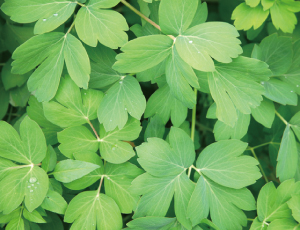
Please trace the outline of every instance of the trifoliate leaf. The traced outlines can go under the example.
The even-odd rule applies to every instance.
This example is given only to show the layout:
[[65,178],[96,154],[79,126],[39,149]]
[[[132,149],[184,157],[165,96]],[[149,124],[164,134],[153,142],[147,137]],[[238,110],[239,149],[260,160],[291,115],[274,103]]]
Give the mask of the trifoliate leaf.
[[242,53],[242,49],[239,44],[241,43],[237,38],[239,35],[236,29],[232,25],[222,22],[208,22],[193,27],[187,30],[181,35],[176,38],[175,46],[180,56],[183,60],[194,68],[198,70],[205,71],[215,71],[214,63],[212,58],[220,62],[229,63],[233,60],[230,58],[235,58]]
[[65,214],[68,204],[67,203],[64,199],[59,193],[55,191],[49,190],[46,196],[46,197],[41,205],[42,208],[46,210],[60,214]]
[[131,182],[138,176],[144,172],[134,165],[128,162],[125,163],[116,165],[116,164],[107,163],[105,166],[105,173],[106,177],[104,178],[105,192],[109,197],[113,198],[122,213],[131,213],[134,208],[135,208],[137,203],[139,199],[139,196],[130,192],[128,188],[131,186]]
[[142,128],[141,128],[139,120],[133,119],[135,118],[130,118],[124,127],[121,129],[116,128],[116,129],[107,133],[101,124],[100,131],[100,135],[101,139],[99,141],[99,147],[101,155],[103,159],[109,162],[116,164],[123,163],[136,155],[131,145],[125,141],[132,141],[137,139],[140,133]]
[[[188,135],[182,130],[178,128],[172,127],[170,132],[169,137],[170,144],[163,140],[158,138],[148,138],[148,142],[144,143],[136,148],[138,155],[138,161],[143,168],[150,174],[156,177],[177,175],[181,173],[192,164],[195,158],[194,145],[192,141]],[[165,168],[169,168],[166,172]]]
[[295,15],[295,13],[300,11],[300,3],[296,1],[285,0],[282,0],[278,1],[274,1],[274,5],[270,8],[270,12],[273,24],[277,30],[281,29],[283,32],[288,33],[292,33],[294,30],[295,26],[297,23],[297,19]]
[[232,127],[226,124],[219,120],[216,123],[213,130],[216,141],[230,139],[242,139],[247,133],[250,122],[250,115],[248,114],[244,114],[237,110],[237,119],[236,124]]
[[[242,226],[247,226],[247,219],[246,215],[241,210],[255,210],[255,200],[253,196],[250,191],[245,188],[239,189],[226,188],[216,183],[205,177],[201,176],[198,181],[194,191],[191,197],[189,205],[187,210],[188,214],[192,221],[193,225],[200,223],[202,219],[207,217],[209,211],[213,222],[221,229],[242,229]],[[195,215],[196,212],[199,215]]]
[[273,102],[266,98],[264,98],[260,105],[258,107],[254,108],[251,109],[251,111],[252,115],[255,120],[263,125],[268,128],[271,128],[272,125],[275,117],[275,107]]
[[172,124],[176,127],[179,127],[184,121],[186,119],[188,110],[186,106],[183,105],[181,101],[177,100],[173,95],[168,85],[165,85],[156,90],[153,95],[149,98],[145,112],[144,116],[147,118],[157,114],[160,116],[164,124],[166,124],[171,117]]
[[4,178],[0,182],[0,193],[1,197],[0,204],[0,209],[5,215],[11,212],[15,209],[24,201],[26,208],[31,212],[39,206],[40,206],[44,199],[47,193],[49,185],[49,179],[45,171],[39,167],[35,166],[28,165],[27,167],[19,167],[12,171]]
[[160,25],[162,32],[166,34],[170,34],[176,36],[180,34],[186,30],[188,28],[192,21],[197,10],[198,5],[198,1],[196,0],[192,0],[188,1],[182,0],[175,1],[169,0],[162,0],[160,4],[159,11],[159,15]]
[[30,92],[35,91],[35,95],[39,101],[48,101],[53,98],[57,90],[65,61],[70,76],[79,87],[87,88],[89,79],[90,69],[90,62],[87,54],[83,46],[79,40],[70,34],[65,35],[64,33],[53,32],[36,36],[30,39],[16,49],[12,56],[15,60],[12,64],[13,67],[12,72],[18,74],[24,74],[38,66],[38,67],[30,77],[28,81],[28,87]]
[[117,81],[121,80],[121,78],[123,75],[112,69],[112,67],[115,62],[116,52],[113,50],[100,44],[98,44],[96,48],[88,47],[86,47],[89,56],[91,60],[91,78],[89,83],[89,87],[92,88],[96,88],[100,89],[105,88],[109,86]]
[[259,162],[252,157],[243,155],[242,156],[243,151],[247,148],[247,143],[242,142],[238,140],[224,140],[212,144],[205,148],[202,152],[197,160],[196,165],[202,175],[208,177],[215,182],[221,185],[232,188],[239,189],[255,183],[255,181],[259,179],[261,175],[257,166]]
[[64,221],[68,223],[73,223],[71,228],[74,230],[91,229],[105,229],[109,230],[120,229],[122,228],[122,217],[119,208],[113,199],[106,195],[100,194],[96,191],[86,191],[79,194],[74,198],[71,201],[67,209],[65,214]]
[[124,76],[120,81],[115,83],[107,92],[102,101],[98,110],[98,118],[101,124],[103,124],[106,131],[113,131],[117,126],[120,130],[124,127],[128,119],[128,114],[133,117],[139,120],[144,112],[146,105],[146,101],[144,95],[138,82],[134,77],[130,76]]
[[121,73],[135,73],[143,71],[148,69],[157,65],[170,55],[172,46],[173,44],[173,40],[167,36],[163,35],[151,35],[142,37],[132,40],[125,45],[120,49],[125,53],[118,54],[116,58],[117,62],[114,64],[113,68]]
[[263,6],[259,5],[253,8],[249,6],[245,3],[241,3],[241,4],[237,6],[234,10],[232,14],[232,20],[236,20],[234,22],[234,26],[239,30],[248,30],[252,28],[255,30],[259,28],[264,23],[267,18],[269,14],[269,11],[264,11]]
[[262,223],[271,222],[274,220],[284,218],[291,218],[291,211],[288,207],[287,203],[286,203],[297,190],[297,186],[293,180],[287,180],[280,184],[277,190],[272,182],[267,183],[260,191],[257,201],[257,208],[258,218]]
[[13,21],[20,23],[29,23],[37,21],[35,25],[34,32],[35,34],[39,34],[49,32],[55,29],[65,22],[73,13],[77,4],[76,2],[65,0],[47,0],[43,1],[37,0],[26,0],[22,1],[22,5],[18,0],[9,0],[4,3],[1,7],[4,13],[10,16]]
[[277,160],[278,162],[276,168],[276,175],[280,180],[282,182],[288,179],[294,178],[295,173],[296,173],[298,161],[298,155],[296,141],[293,131],[291,129],[290,125],[288,124],[283,134]]
[[43,103],[43,107],[45,116],[49,121],[61,127],[68,127],[77,126],[88,122],[97,118],[97,111],[101,101],[102,101],[103,95],[101,91],[89,89],[87,90],[80,90],[76,84],[72,80],[69,76],[65,76],[67,77],[61,79],[61,82],[59,88],[55,97],[56,101],[46,102]]
[[170,55],[166,62],[166,79],[171,91],[174,96],[186,106],[192,109],[196,103],[196,96],[192,89],[190,85],[193,87],[198,88],[200,87],[198,83],[197,77],[195,73],[191,67],[187,63],[182,60],[174,46],[172,49],[172,55]]
[[259,83],[262,81],[268,80],[271,75],[271,73],[266,63],[250,58],[240,57],[235,59],[234,59],[232,63],[226,64],[218,63],[214,72],[207,74],[210,89],[212,96],[216,103],[217,107],[216,114],[219,120],[228,125],[233,126],[237,119],[235,107],[241,112],[245,114],[251,114],[251,108],[257,107],[263,99],[262,95],[264,92],[264,87]]
[[100,166],[95,164],[90,163],[81,161],[68,159],[69,160],[64,160],[59,162],[56,166],[54,171],[52,174],[54,175],[55,179],[64,183],[67,183],[73,181],[82,177],[93,171],[98,168],[100,168]]
[[26,116],[20,125],[20,136],[17,132],[13,127],[4,121],[0,121],[0,128],[2,131],[0,135],[0,156],[8,159],[22,163],[29,164],[38,164],[43,160],[46,155],[47,148],[45,138],[42,131],[36,122],[27,117]]
[[115,11],[109,10],[101,10],[101,4],[94,1],[88,3],[85,7],[83,7],[79,10],[75,20],[75,27],[78,35],[81,40],[90,46],[96,47],[98,41],[104,45],[109,47],[115,49],[124,45],[128,40],[128,36],[124,31],[129,29],[126,21],[124,17],[119,13]]

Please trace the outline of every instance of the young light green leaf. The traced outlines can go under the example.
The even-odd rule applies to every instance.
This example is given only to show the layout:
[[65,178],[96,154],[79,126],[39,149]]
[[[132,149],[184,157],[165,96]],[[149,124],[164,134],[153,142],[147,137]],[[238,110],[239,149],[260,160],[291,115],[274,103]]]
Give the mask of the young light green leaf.
[[192,21],[197,10],[198,4],[198,0],[192,0],[188,1],[182,0],[175,1],[169,0],[162,0],[159,7],[159,15],[160,25],[162,32],[166,34],[170,34],[176,36],[181,34],[188,28]]
[[43,201],[47,193],[49,186],[49,180],[47,175],[45,171],[37,166],[29,167],[20,168],[16,170],[12,171],[4,178],[0,182],[0,193],[1,197],[0,204],[0,209],[4,214],[8,214],[14,210],[24,201],[26,208],[31,212],[39,206]]
[[208,22],[193,27],[185,31],[182,35],[177,37],[175,44],[177,50],[182,59],[194,68],[201,71],[215,71],[214,63],[212,58],[220,62],[229,63],[233,60],[230,58],[235,58],[242,53],[242,49],[239,44],[241,43],[237,38],[239,35],[236,29],[232,25],[222,22]]
[[228,125],[233,126],[238,118],[234,108],[235,107],[241,112],[245,114],[251,114],[251,108],[257,107],[263,99],[262,95],[264,92],[264,88],[259,82],[268,80],[271,75],[271,72],[268,68],[267,64],[261,61],[255,59],[243,57],[240,57],[233,60],[233,62],[229,64],[224,64],[220,63],[216,64],[216,71],[208,74],[208,78],[209,86],[212,96],[216,103],[217,107],[216,116],[217,114],[218,119]]
[[43,160],[46,155],[47,148],[45,138],[42,131],[36,122],[32,120],[27,116],[23,120],[20,125],[20,136],[14,128],[10,125],[4,121],[0,121],[0,128],[2,131],[0,135],[0,156],[8,159],[27,164],[38,164]]
[[120,130],[124,127],[128,119],[128,113],[133,117],[139,120],[144,112],[146,105],[146,101],[140,86],[138,82],[134,77],[130,76],[124,76],[120,81],[115,83],[107,92],[102,101],[98,110],[98,118],[101,124],[103,124],[106,131],[113,131],[117,126]]
[[252,108],[251,111],[252,115],[255,120],[263,125],[268,128],[272,128],[271,127],[275,118],[275,108],[274,103],[270,100],[266,98],[263,98],[263,100],[259,106],[255,108]]
[[293,220],[291,219],[277,219],[270,223],[269,227],[268,225],[268,230],[279,230],[283,229],[288,230],[298,230],[299,228],[299,224]]
[[208,14],[208,10],[207,3],[205,2],[201,3],[199,0],[198,5],[198,7],[192,22],[189,27],[192,27],[198,25],[207,21]]
[[170,229],[170,227],[174,225],[176,221],[176,218],[158,217],[152,217],[148,216],[150,217],[144,217],[135,219],[126,224],[130,228],[128,229],[141,230],[152,230],[156,228],[156,229],[165,230]]
[[133,118],[130,118],[124,127],[121,129],[116,128],[115,130],[108,132],[107,133],[102,125],[100,127],[100,134],[101,138],[99,141],[99,147],[101,155],[103,159],[111,163],[118,164],[123,163],[136,155],[132,147],[128,142],[137,139],[141,131],[140,121]]
[[259,6],[259,4],[261,0],[246,0],[246,4],[252,7],[256,7],[258,4]]
[[[80,41],[70,34],[65,35],[64,33],[55,32],[40,35],[33,37],[17,48],[13,55],[14,62],[12,64],[13,67],[12,72],[19,74],[24,74],[39,65],[39,66],[30,77],[28,81],[28,87],[30,92],[35,91],[35,95],[39,101],[48,101],[53,98],[57,90],[65,60],[67,68],[71,77],[79,87],[87,88],[89,79],[90,69],[90,64],[88,56]],[[77,70],[80,74],[78,76]],[[71,68],[72,65],[76,66]]]
[[24,218],[25,218],[30,221],[32,222],[39,223],[46,223],[46,222],[37,210],[32,210],[34,211],[30,212],[25,208],[24,207],[23,214]]
[[75,20],[75,27],[78,35],[81,40],[90,46],[96,47],[98,41],[104,45],[109,47],[115,49],[124,45],[128,40],[128,36],[124,31],[129,29],[126,21],[124,17],[119,13],[115,11],[109,10],[101,10],[99,5],[90,2],[86,7],[83,7],[79,10]]
[[72,223],[72,230],[93,229],[105,229],[109,230],[120,229],[122,228],[122,217],[119,208],[113,199],[106,195],[100,194],[96,191],[86,191],[79,194],[74,198],[71,201],[67,209],[65,214],[64,221],[68,223]]
[[42,162],[42,167],[46,172],[53,171],[56,165],[57,159],[57,155],[55,151],[52,146],[49,145],[47,149],[46,156]]
[[257,217],[256,217],[252,223],[250,229],[251,230],[266,230],[268,227],[268,225],[264,223],[259,221]]
[[231,19],[234,20],[234,26],[239,30],[248,30],[252,28],[255,30],[259,28],[265,21],[269,15],[269,11],[264,11],[263,7],[260,5],[253,7],[248,6],[246,3],[242,3],[236,7],[233,12],[232,15]]
[[73,13],[77,4],[74,2],[66,0],[47,0],[43,1],[37,0],[26,0],[22,1],[22,5],[18,0],[9,0],[4,3],[1,7],[4,13],[10,16],[13,21],[20,23],[29,23],[37,21],[34,30],[35,34],[39,34],[49,32],[55,29],[65,22]]
[[42,208],[46,210],[60,214],[65,214],[65,212],[67,208],[68,205],[64,198],[57,192],[55,191],[49,190],[42,204],[41,205]]
[[[139,156],[138,161],[145,170],[152,175],[156,177],[177,175],[181,173],[192,164],[195,158],[194,144],[188,135],[182,130],[178,128],[172,127],[170,132],[169,137],[170,144],[163,140],[158,138],[148,138],[148,142],[144,143],[136,148],[138,156]],[[166,171],[166,167],[168,170]]]
[[171,117],[172,124],[176,127],[179,127],[183,122],[186,119],[188,110],[186,106],[185,106],[178,100],[174,97],[168,85],[165,85],[156,90],[153,95],[149,98],[145,112],[144,116],[147,118],[157,114],[160,116],[164,124],[166,124],[170,118]]
[[298,159],[298,155],[296,141],[293,131],[291,129],[290,125],[287,125],[282,138],[280,148],[278,154],[276,170],[276,175],[280,180],[282,182],[288,179],[294,178],[295,172],[296,174]]
[[247,143],[237,140],[224,140],[212,144],[205,148],[199,156],[197,160],[196,165],[202,175],[209,178],[215,182],[221,185],[232,188],[236,189],[240,189],[256,182],[261,176],[261,175],[257,166],[259,162],[252,157],[242,155],[243,151],[247,148]]
[[108,196],[114,199],[119,208],[122,213],[131,213],[136,206],[138,202],[139,196],[129,191],[129,187],[131,186],[131,182],[138,176],[144,172],[134,165],[128,162],[125,163],[116,165],[108,162],[105,166],[105,173],[106,177],[104,179],[105,191]]
[[158,114],[157,114],[148,120],[148,122],[147,127],[145,131],[144,137],[144,141],[146,142],[148,138],[153,137],[157,137],[162,139],[164,135],[165,131],[165,126],[162,120]]
[[125,45],[120,49],[125,53],[118,54],[116,57],[117,61],[114,65],[113,68],[121,73],[135,73],[143,71],[155,66],[162,62],[167,57],[170,55],[172,46],[174,41],[167,36],[163,35],[151,35],[142,37],[132,40]]
[[100,168],[100,166],[95,164],[90,163],[81,161],[68,159],[69,160],[64,160],[59,162],[56,166],[54,171],[52,174],[54,175],[55,179],[64,183],[68,183],[84,176],[98,168]]
[[172,55],[170,55],[166,62],[166,79],[171,91],[175,98],[182,102],[183,104],[189,108],[193,108],[196,103],[196,96],[192,89],[190,85],[195,88],[199,88],[200,87],[198,83],[197,77],[195,73],[191,67],[185,62],[181,58],[178,54],[174,46],[172,49]]
[[76,84],[72,80],[69,76],[65,76],[67,77],[61,79],[61,82],[59,88],[55,97],[56,101],[46,102],[43,103],[43,107],[45,116],[49,121],[61,127],[68,127],[77,126],[86,123],[90,120],[97,118],[97,110],[101,102],[104,94],[100,91],[90,89],[86,90],[80,90]]

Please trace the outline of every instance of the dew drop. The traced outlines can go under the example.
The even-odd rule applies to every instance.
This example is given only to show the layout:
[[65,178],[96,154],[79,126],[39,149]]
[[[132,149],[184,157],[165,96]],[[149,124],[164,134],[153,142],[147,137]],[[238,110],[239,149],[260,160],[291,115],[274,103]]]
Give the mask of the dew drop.
[[110,177],[107,177],[108,180],[110,180]]
[[194,42],[193,41],[189,41],[190,44]]
[[261,84],[264,84],[264,82],[261,82]]
[[36,183],[39,184],[39,182]]
[[86,95],[86,93],[83,94]]
[[32,186],[27,186],[29,188]]
[[115,148],[115,147],[113,147],[112,149],[114,152]]
[[112,120],[109,121],[112,122]]
[[29,183],[34,183],[38,180],[37,179],[36,177],[32,177],[29,179]]
[[31,184],[31,186],[34,186],[34,184]]
[[30,192],[33,192],[33,190],[30,190]]
[[197,52],[200,53],[200,51]]
[[120,84],[124,83],[122,82],[124,81],[119,81]]
[[55,17],[59,15],[56,13],[52,15],[55,16]]
[[292,91],[291,91],[292,93],[294,92]]
[[127,110],[127,108],[124,109]]
[[37,189],[37,187],[34,188]]
[[47,19],[43,19],[44,23]]
[[298,87],[299,87],[299,85],[295,86]]

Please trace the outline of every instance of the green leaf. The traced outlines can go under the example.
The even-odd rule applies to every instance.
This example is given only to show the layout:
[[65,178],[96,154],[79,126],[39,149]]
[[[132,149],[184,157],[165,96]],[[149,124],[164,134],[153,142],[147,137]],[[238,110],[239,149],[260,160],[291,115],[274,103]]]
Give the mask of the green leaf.
[[9,93],[7,90],[6,92],[4,88],[1,83],[0,86],[0,119],[2,120],[5,116],[7,112],[9,104]]
[[47,149],[46,156],[42,162],[42,167],[46,172],[53,171],[56,165],[57,160],[57,156],[55,151],[52,146],[49,145]]
[[141,131],[140,121],[133,118],[130,118],[124,127],[121,129],[116,128],[115,130],[108,132],[107,133],[102,125],[100,127],[100,134],[101,138],[99,141],[99,147],[101,155],[103,159],[111,163],[118,164],[123,163],[136,155],[132,147],[128,142],[137,139]]
[[191,67],[185,62],[181,58],[178,54],[176,49],[174,46],[172,50],[172,55],[167,59],[166,66],[166,79],[169,86],[172,94],[180,101],[189,108],[193,108],[196,103],[196,96],[192,89],[190,85],[193,87],[198,88],[200,87],[198,83],[197,77],[195,73]]
[[160,4],[159,10],[159,14],[160,26],[163,33],[167,34],[171,34],[176,36],[183,33],[189,26],[191,23],[197,10],[198,4],[198,0],[192,0],[188,1],[182,0],[175,1],[169,0],[162,0]]
[[151,35],[142,37],[132,40],[124,45],[121,49],[122,53],[116,56],[117,61],[114,65],[113,68],[121,73],[135,73],[143,71],[155,66],[162,62],[164,60],[170,55],[172,46],[174,41],[167,36],[163,35]]
[[236,7],[233,12],[232,15],[231,19],[234,20],[234,26],[239,30],[248,30],[252,28],[255,30],[259,28],[265,22],[268,17],[269,13],[269,11],[264,11],[263,7],[260,5],[253,7],[248,6],[246,3],[242,3]]
[[106,177],[104,179],[105,191],[108,196],[114,199],[119,208],[122,213],[131,213],[136,206],[139,200],[139,196],[129,191],[129,187],[131,186],[131,182],[138,176],[144,172],[134,165],[128,162],[125,163],[116,165],[108,162],[105,166],[105,173]]
[[20,168],[10,172],[7,176],[0,181],[0,194],[1,198],[0,203],[0,209],[4,214],[8,214],[14,210],[24,201],[25,205],[29,212],[31,212],[39,206],[40,206],[44,199],[47,193],[49,185],[49,180],[47,175],[44,170],[36,166]]
[[32,212],[26,211],[28,210],[24,208],[23,213],[24,218],[25,218],[30,221],[32,222],[39,223],[46,223],[46,222],[37,210],[33,210]]
[[[198,181],[194,191],[191,198],[188,208],[188,212],[194,226],[194,224],[200,223],[201,219],[206,218],[209,210],[213,222],[221,229],[241,229],[241,226],[247,226],[247,218],[241,209],[246,210],[255,210],[255,200],[253,196],[250,191],[245,188],[240,189],[236,189],[228,188],[222,186],[215,183],[209,179],[201,176]],[[194,212],[199,213],[198,216],[192,213]]]
[[90,69],[90,64],[88,56],[84,48],[79,40],[70,34],[66,35],[62,33],[55,32],[34,36],[16,49],[12,56],[15,60],[12,64],[13,67],[12,72],[18,74],[24,74],[38,66],[38,67],[30,77],[28,81],[28,87],[30,92],[35,91],[35,95],[39,101],[48,101],[53,98],[57,90],[65,61],[69,73],[71,77],[79,87],[87,88],[89,79]]
[[103,124],[106,131],[113,131],[117,126],[120,130],[124,127],[128,119],[128,114],[133,117],[139,120],[144,112],[146,105],[146,101],[139,84],[135,78],[131,76],[124,76],[121,81],[115,83],[107,92],[102,101],[98,110],[98,118],[101,124]]
[[35,34],[39,34],[49,32],[55,29],[65,22],[73,13],[77,4],[75,2],[64,0],[48,0],[44,1],[34,0],[26,0],[22,1],[22,5],[18,0],[11,0],[5,2],[1,7],[4,13],[10,16],[13,21],[20,23],[29,23],[37,21],[34,30]]
[[258,4],[259,6],[259,4],[261,0],[246,0],[246,4],[252,7],[256,7]]
[[128,40],[128,36],[124,31],[129,29],[126,21],[124,17],[119,13],[115,11],[109,10],[103,10],[99,9],[101,6],[101,2],[100,5],[96,3],[91,2],[85,7],[81,7],[76,17],[75,21],[75,25],[76,31],[80,39],[88,45],[91,46],[96,47],[98,41],[104,45],[109,47],[115,49],[124,45]]
[[293,216],[296,221],[300,222],[300,211],[299,207],[300,201],[300,195],[298,194],[296,195],[292,195],[292,197],[287,203],[289,207],[292,211],[292,214]]
[[280,184],[278,188],[276,189],[273,183],[274,182],[270,182],[264,186],[260,191],[257,201],[257,207],[258,219],[262,222],[271,222],[274,220],[284,218],[291,218],[291,211],[288,207],[287,203],[286,203],[297,190],[294,180],[287,180]]
[[263,100],[262,95],[264,92],[264,88],[259,82],[268,80],[271,75],[271,72],[265,63],[252,58],[240,57],[233,60],[233,62],[229,64],[224,64],[220,63],[216,64],[216,69],[213,73],[208,73],[208,78],[209,86],[212,96],[216,103],[217,107],[216,114],[219,120],[228,125],[233,126],[237,119],[235,107],[241,112],[245,114],[251,114],[251,109],[259,106],[261,101]]
[[143,218],[138,218],[127,223],[127,227],[128,225],[129,229],[140,230],[151,230],[156,229],[165,230],[170,229],[170,227],[174,225],[176,221],[176,218],[157,217],[141,217]]
[[[170,132],[169,137],[170,144],[163,140],[158,138],[148,138],[148,142],[144,143],[136,148],[138,156],[139,156],[138,161],[143,168],[149,173],[154,176],[160,177],[162,176],[170,176],[177,175],[181,173],[192,164],[195,158],[194,144],[188,135],[182,130],[178,128],[172,127]],[[166,171],[165,169],[169,169]]]
[[266,230],[268,226],[268,225],[263,223],[259,221],[257,217],[256,217],[252,223],[251,226],[250,230]]
[[65,76],[67,77],[61,79],[61,82],[59,88],[55,97],[56,101],[46,102],[43,103],[43,107],[45,116],[49,121],[61,127],[68,127],[77,126],[89,122],[89,120],[97,119],[97,110],[101,102],[104,94],[100,91],[90,89],[86,90],[80,90],[76,84],[72,80],[69,76]]
[[263,100],[259,106],[255,108],[252,108],[251,111],[253,118],[258,122],[268,128],[272,128],[271,127],[275,118],[275,107],[273,102],[266,98],[263,98]]
[[291,219],[278,219],[276,220],[275,220],[268,226],[268,230],[279,230],[283,229],[288,230],[298,230],[299,228],[299,224],[293,220]]
[[208,15],[208,9],[207,4],[206,2],[200,3],[199,1],[198,6],[198,7],[195,15],[191,24],[190,23],[190,27],[192,27],[200,24],[206,22]]
[[279,36],[275,33],[275,34],[269,36],[263,39],[259,46],[261,49],[261,60],[267,63],[274,76],[279,76],[287,72],[291,66],[292,65],[293,51],[292,46],[292,42],[291,38],[287,37]]
[[5,229],[8,230],[25,230],[24,225],[24,221],[22,217],[21,219],[21,215],[20,217],[9,222],[9,223],[6,227]]
[[67,183],[73,181],[82,177],[86,175],[101,166],[94,164],[86,162],[75,160],[67,159],[69,160],[64,160],[59,162],[56,166],[54,171],[52,174],[54,175],[55,179],[64,183]]
[[247,143],[242,142],[238,140],[224,140],[212,144],[205,148],[202,152],[197,160],[196,165],[202,175],[208,177],[215,182],[221,185],[235,189],[239,189],[255,183],[261,176],[261,175],[257,166],[259,162],[252,157],[243,155],[242,156],[243,151],[247,148]]
[[239,35],[235,28],[231,25],[223,22],[208,22],[193,27],[185,31],[182,35],[177,37],[175,44],[177,50],[182,59],[194,68],[198,70],[205,71],[215,71],[214,63],[212,58],[220,62],[227,63],[233,62],[231,58],[235,58],[242,53],[242,49],[239,44],[241,43],[237,38]]
[[0,128],[2,131],[0,135],[0,156],[8,159],[22,163],[29,164],[38,164],[43,160],[46,155],[46,150],[47,150],[45,138],[42,131],[36,122],[27,117],[26,116],[20,125],[20,136],[14,128],[10,125],[4,121],[0,121]]
[[119,208],[113,199],[106,195],[100,194],[96,191],[86,191],[79,194],[74,198],[71,201],[69,205],[65,214],[64,221],[68,223],[75,222],[71,225],[73,230],[89,229],[95,229],[97,225],[97,229],[108,229],[106,230],[121,229],[122,227],[122,217]]
[[157,114],[160,116],[164,124],[166,124],[171,117],[172,124],[176,127],[179,127],[184,121],[186,119],[188,110],[186,106],[185,106],[178,100],[174,97],[168,85],[165,85],[156,90],[149,99],[147,103],[147,105],[144,116],[147,118]]
[[165,126],[162,120],[158,114],[157,114],[148,120],[149,121],[146,129],[144,135],[144,141],[147,141],[147,139],[153,137],[157,137],[162,139],[164,135],[165,131]]
[[270,9],[270,12],[273,24],[277,30],[281,29],[283,32],[288,33],[292,33],[294,30],[295,26],[297,23],[297,19],[295,15],[295,13],[300,11],[300,3],[295,1],[282,0],[280,1],[274,1],[274,3]]
[[50,190],[49,190],[42,204],[41,205],[42,208],[46,210],[60,214],[65,214],[65,212],[67,208],[68,205],[64,198],[57,192]]
[[216,123],[213,130],[216,141],[230,139],[242,139],[247,133],[250,122],[250,115],[248,114],[244,114],[240,112],[237,109],[237,119],[236,124],[232,127],[226,124],[219,120]]
[[97,8],[111,8],[117,5],[120,1],[121,0],[90,0],[89,2],[89,6],[91,6]]
[[53,145],[57,143],[58,142],[57,137],[57,133],[62,130],[61,128],[48,121],[44,115],[43,107],[42,103],[38,102],[36,98],[37,97],[31,96],[28,102],[29,106],[26,107],[26,111],[29,117],[33,120],[38,123],[38,124],[41,128],[45,136],[47,143],[48,144]]
[[281,142],[280,148],[278,154],[276,170],[276,175],[280,180],[282,182],[288,179],[294,178],[297,168],[298,159],[298,155],[296,141],[293,131],[291,129],[290,125],[287,125],[284,132]]

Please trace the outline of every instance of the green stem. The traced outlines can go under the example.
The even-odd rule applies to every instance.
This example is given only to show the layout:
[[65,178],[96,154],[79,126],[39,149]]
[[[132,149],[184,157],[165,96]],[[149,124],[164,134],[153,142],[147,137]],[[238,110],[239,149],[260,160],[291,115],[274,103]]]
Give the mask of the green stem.
[[0,63],[0,66],[3,66],[7,63]]
[[68,33],[70,33],[72,29],[75,25],[75,20],[74,20],[66,33],[65,36],[66,37]]
[[[196,103],[192,111],[192,116],[191,131],[191,138],[193,143],[194,143],[195,133],[196,117],[197,96],[197,90],[198,89],[194,88],[194,92],[196,97]],[[189,167],[188,173],[188,177],[190,177],[192,167]]]
[[282,120],[285,125],[288,125],[288,123],[275,109],[275,114]]
[[80,6],[82,7],[86,7],[87,6],[77,1],[74,3],[76,3]]
[[103,184],[104,175],[102,175],[101,178],[100,183],[98,189],[97,196],[99,196],[101,190],[102,182]]
[[[121,2],[131,10],[142,18],[149,23],[159,30],[161,31],[161,30],[160,26],[150,19],[143,14],[135,8],[125,0],[121,0]],[[172,39],[175,40],[175,37],[171,35],[167,35]]]
[[[260,163],[259,163],[259,167],[264,178],[267,184],[269,181],[270,180],[268,180],[264,171]],[[256,154],[253,148],[252,148],[250,149],[249,149],[252,153],[256,160],[259,162],[259,160],[258,159]]]
[[204,131],[208,131],[213,133],[213,129],[210,128],[204,125],[199,122],[196,121],[196,124],[200,130]]
[[253,147],[248,146],[247,150],[256,149],[267,145],[274,144],[279,144],[280,146],[280,143],[269,141],[271,142],[267,142]]
[[254,219],[248,218],[246,219],[249,221],[254,221]]
[[88,123],[92,129],[98,141],[100,141],[101,140],[97,132],[89,119],[86,119]]

